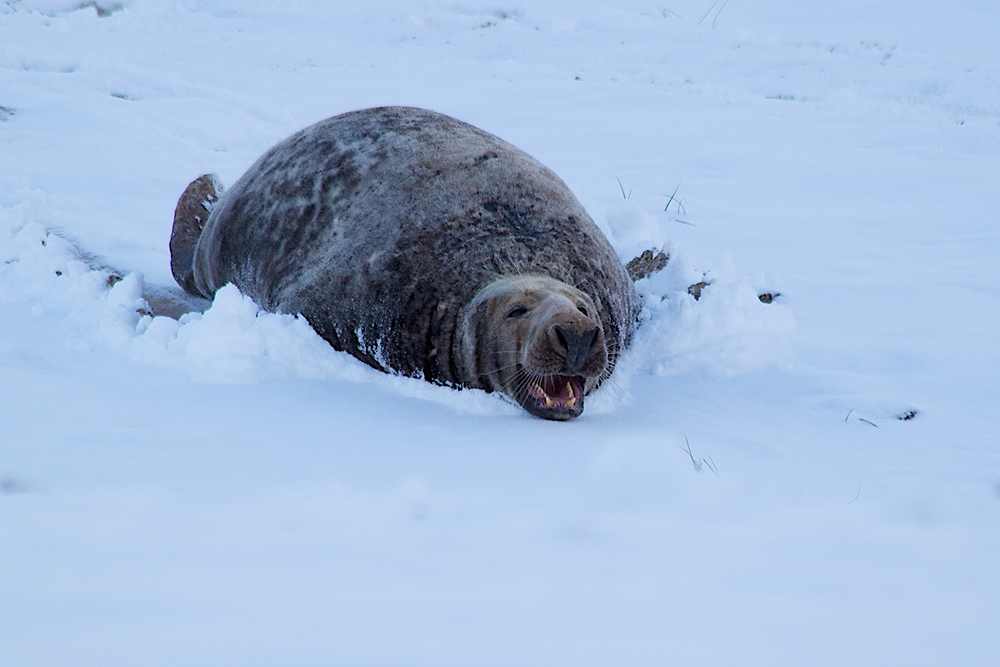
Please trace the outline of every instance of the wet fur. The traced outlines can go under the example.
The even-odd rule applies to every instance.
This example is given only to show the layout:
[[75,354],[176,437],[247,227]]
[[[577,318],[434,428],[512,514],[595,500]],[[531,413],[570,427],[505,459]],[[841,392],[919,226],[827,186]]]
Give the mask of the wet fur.
[[[543,329],[507,328],[498,320],[502,301],[518,297],[503,280],[527,276],[551,279],[558,289],[525,283],[531,289],[520,296],[541,301],[555,293],[563,296],[548,302],[549,315],[572,321],[579,315],[572,299],[587,300],[590,319],[600,323],[604,361],[594,377],[610,374],[616,352],[627,344],[635,325],[637,298],[625,267],[576,198],[554,173],[517,148],[473,126],[435,112],[405,107],[382,107],[335,116],[296,133],[264,154],[217,202],[192,248],[178,247],[175,256],[191,252],[190,276],[179,266],[181,285],[205,298],[230,281],[267,310],[302,314],[334,348],[347,351],[371,366],[440,383],[516,393],[519,379],[510,374],[511,350],[526,349],[538,372],[558,365],[545,357]],[[548,320],[534,315],[538,328]],[[483,299],[483,291],[493,288],[493,296]],[[471,339],[475,353],[464,350]]]

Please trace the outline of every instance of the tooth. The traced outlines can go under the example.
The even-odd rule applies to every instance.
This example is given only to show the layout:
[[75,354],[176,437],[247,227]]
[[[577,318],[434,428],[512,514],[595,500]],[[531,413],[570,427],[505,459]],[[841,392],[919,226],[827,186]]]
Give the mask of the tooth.
[[568,392],[569,396],[568,400],[571,401],[575,402],[575,395],[572,383],[570,382],[571,383],[567,383],[568,387]]
[[547,394],[544,396],[545,406],[546,407],[552,407],[553,403],[553,402],[549,397]]

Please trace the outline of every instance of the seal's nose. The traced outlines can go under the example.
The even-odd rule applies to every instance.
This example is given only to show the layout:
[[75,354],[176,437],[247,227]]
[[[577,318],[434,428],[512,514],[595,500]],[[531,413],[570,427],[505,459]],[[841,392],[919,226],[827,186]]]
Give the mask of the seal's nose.
[[595,326],[574,327],[564,324],[554,324],[551,330],[556,343],[556,348],[564,355],[567,373],[575,373],[581,370],[586,363],[597,339],[599,329]]

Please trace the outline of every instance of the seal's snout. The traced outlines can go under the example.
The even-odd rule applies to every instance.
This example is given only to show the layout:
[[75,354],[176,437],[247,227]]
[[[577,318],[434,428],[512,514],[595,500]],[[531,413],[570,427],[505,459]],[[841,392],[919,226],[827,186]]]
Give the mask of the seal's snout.
[[565,360],[565,368],[568,374],[576,374],[582,371],[595,350],[600,331],[597,326],[587,323],[574,325],[563,323],[551,325],[549,332],[550,340],[555,350],[562,354]]
[[501,278],[483,288],[471,303],[471,316],[485,318],[477,322],[470,319],[466,326],[466,334],[481,331],[495,333],[480,340],[466,337],[464,347],[466,363],[484,378],[484,384],[491,389],[499,389],[515,400],[532,415],[551,420],[571,420],[582,414],[587,393],[595,388],[609,372],[608,340],[601,311],[592,297],[571,285],[547,276],[526,275]]
[[583,411],[586,392],[606,370],[607,356],[604,335],[600,323],[589,316],[583,305],[558,298],[549,303],[550,315],[538,328],[526,355],[526,366],[531,372],[532,381],[527,383],[527,391],[521,403],[532,414],[546,419],[569,420],[579,416]]

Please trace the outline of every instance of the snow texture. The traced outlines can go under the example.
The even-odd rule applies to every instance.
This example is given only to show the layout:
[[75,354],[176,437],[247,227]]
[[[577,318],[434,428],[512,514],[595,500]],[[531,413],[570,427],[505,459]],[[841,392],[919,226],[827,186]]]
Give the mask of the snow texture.
[[[0,653],[4,665],[821,665],[996,665],[1000,612],[1000,457],[995,430],[1000,238],[994,204],[1000,140],[1000,5],[982,0],[951,3],[678,0],[672,3],[403,1],[353,3],[211,0],[60,1],[0,0],[0,601]],[[149,296],[172,285],[167,248],[172,209],[187,182],[209,171],[231,184],[264,150],[296,130],[335,113],[380,104],[418,105],[464,119],[525,149],[563,177],[626,259],[651,246],[670,253],[667,269],[637,284],[646,304],[636,341],[579,421],[559,425],[534,419],[499,397],[380,374],[327,346],[301,318],[264,312],[229,285],[206,310],[174,318],[152,314]]]

